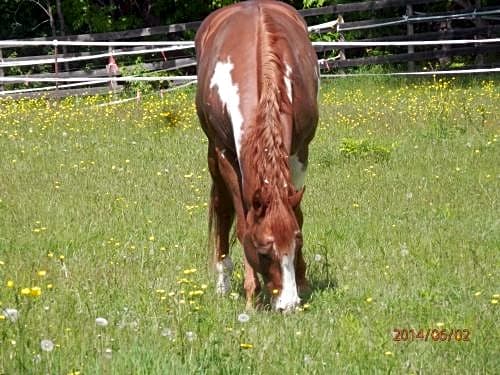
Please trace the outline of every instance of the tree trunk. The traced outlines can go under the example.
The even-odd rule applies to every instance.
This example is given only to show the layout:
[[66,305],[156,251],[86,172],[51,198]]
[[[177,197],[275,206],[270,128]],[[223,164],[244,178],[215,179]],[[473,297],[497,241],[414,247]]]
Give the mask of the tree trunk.
[[[56,9],[59,22],[60,34],[60,36],[66,36],[65,25],[64,17],[61,6],[61,0],[56,0]],[[62,46],[63,55],[67,55],[67,46]],[[66,71],[69,71],[69,63],[65,61],[64,66]]]

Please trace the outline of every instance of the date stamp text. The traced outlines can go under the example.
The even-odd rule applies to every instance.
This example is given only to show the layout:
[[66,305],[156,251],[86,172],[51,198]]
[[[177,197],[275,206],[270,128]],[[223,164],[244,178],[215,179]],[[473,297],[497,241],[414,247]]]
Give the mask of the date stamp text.
[[468,342],[471,338],[471,334],[469,329],[444,329],[434,328],[436,329],[429,328],[425,329],[403,328],[393,328],[392,335],[393,341],[402,342],[422,341],[445,342]]

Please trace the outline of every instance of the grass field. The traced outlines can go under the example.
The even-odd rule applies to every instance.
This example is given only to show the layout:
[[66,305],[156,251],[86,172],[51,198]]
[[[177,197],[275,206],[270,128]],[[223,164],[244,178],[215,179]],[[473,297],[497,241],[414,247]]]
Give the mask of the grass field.
[[166,374],[203,373],[212,374],[499,373],[499,344],[500,256],[500,85],[490,78],[463,81],[451,79],[410,80],[345,78],[323,83],[320,96],[321,120],[312,148],[304,202],[305,254],[313,290],[298,313],[284,315],[266,310],[245,312],[240,245],[233,246],[233,257],[237,264],[231,296],[216,297],[207,248],[207,203],[209,180],[206,168],[206,141],[194,114],[193,89],[121,105],[97,107],[112,98],[0,101],[0,374]]

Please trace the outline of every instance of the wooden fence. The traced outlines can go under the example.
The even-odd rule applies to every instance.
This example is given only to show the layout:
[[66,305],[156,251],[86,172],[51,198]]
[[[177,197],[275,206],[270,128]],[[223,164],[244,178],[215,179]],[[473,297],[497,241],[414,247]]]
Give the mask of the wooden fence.
[[[500,7],[468,8],[442,12],[425,12],[430,6],[443,8],[449,2],[445,0],[377,0],[329,6],[299,11],[311,25],[331,20],[334,26],[319,27],[319,31],[312,32],[312,39],[320,40],[326,36],[341,41],[409,41],[450,40],[464,38],[498,38],[500,34]],[[0,42],[0,94],[5,84],[3,77],[13,77],[14,68],[20,83],[27,78],[42,78],[108,77],[136,71],[152,73],[175,70],[193,74],[195,67],[194,48],[177,50],[166,53],[148,53],[144,47],[122,48],[117,49],[93,47],[84,52],[72,52],[64,54],[56,46],[50,55],[40,53],[34,56],[9,56],[14,50],[19,55],[24,49],[7,47]],[[498,67],[500,62],[500,43],[465,45],[375,47],[344,46],[340,49],[336,46],[315,46],[323,62],[322,68],[329,72],[367,65],[405,63],[412,72],[419,62],[439,62],[443,65],[448,64],[457,56],[463,56],[458,66],[462,68],[485,67]],[[182,32],[191,31],[193,35],[201,22],[188,23],[108,33],[75,35],[62,37],[57,40],[87,42],[137,40],[177,40]],[[80,93],[95,93],[109,90],[108,86],[81,89],[75,88],[65,92],[72,95]],[[142,53],[143,62],[139,67],[131,63],[130,57],[118,57],[120,53],[137,53]],[[103,55],[88,66],[86,61],[63,63],[63,59],[72,58],[85,59],[97,54]],[[400,11],[401,17],[381,18],[380,12],[388,8]],[[110,69],[109,55],[114,55],[118,69]],[[51,58],[53,63],[41,65],[36,71],[32,66]],[[50,41],[54,38],[33,38],[30,42]],[[376,27],[378,38],[370,38],[370,31]],[[119,85],[114,85],[113,89],[120,89]],[[65,94],[58,91],[58,97]]]

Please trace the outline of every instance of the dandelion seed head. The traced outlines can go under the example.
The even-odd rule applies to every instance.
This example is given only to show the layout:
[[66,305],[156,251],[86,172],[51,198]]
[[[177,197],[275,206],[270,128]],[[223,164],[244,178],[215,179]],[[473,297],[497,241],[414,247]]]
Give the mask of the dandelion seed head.
[[96,325],[102,327],[106,327],[108,324],[108,320],[102,317],[97,317],[95,321]]
[[12,322],[14,323],[15,322],[19,319],[19,313],[17,309],[13,308],[5,308],[3,311],[3,313],[4,317],[8,319]]
[[41,346],[42,351],[49,352],[51,352],[54,348],[54,344],[51,340],[47,339],[42,339],[40,343],[40,348]]
[[242,313],[238,315],[238,321],[242,323],[245,323],[249,321],[250,320],[250,316],[249,315],[245,313]]
[[113,354],[113,352],[111,348],[106,348],[103,353],[103,357],[107,359],[111,359]]

